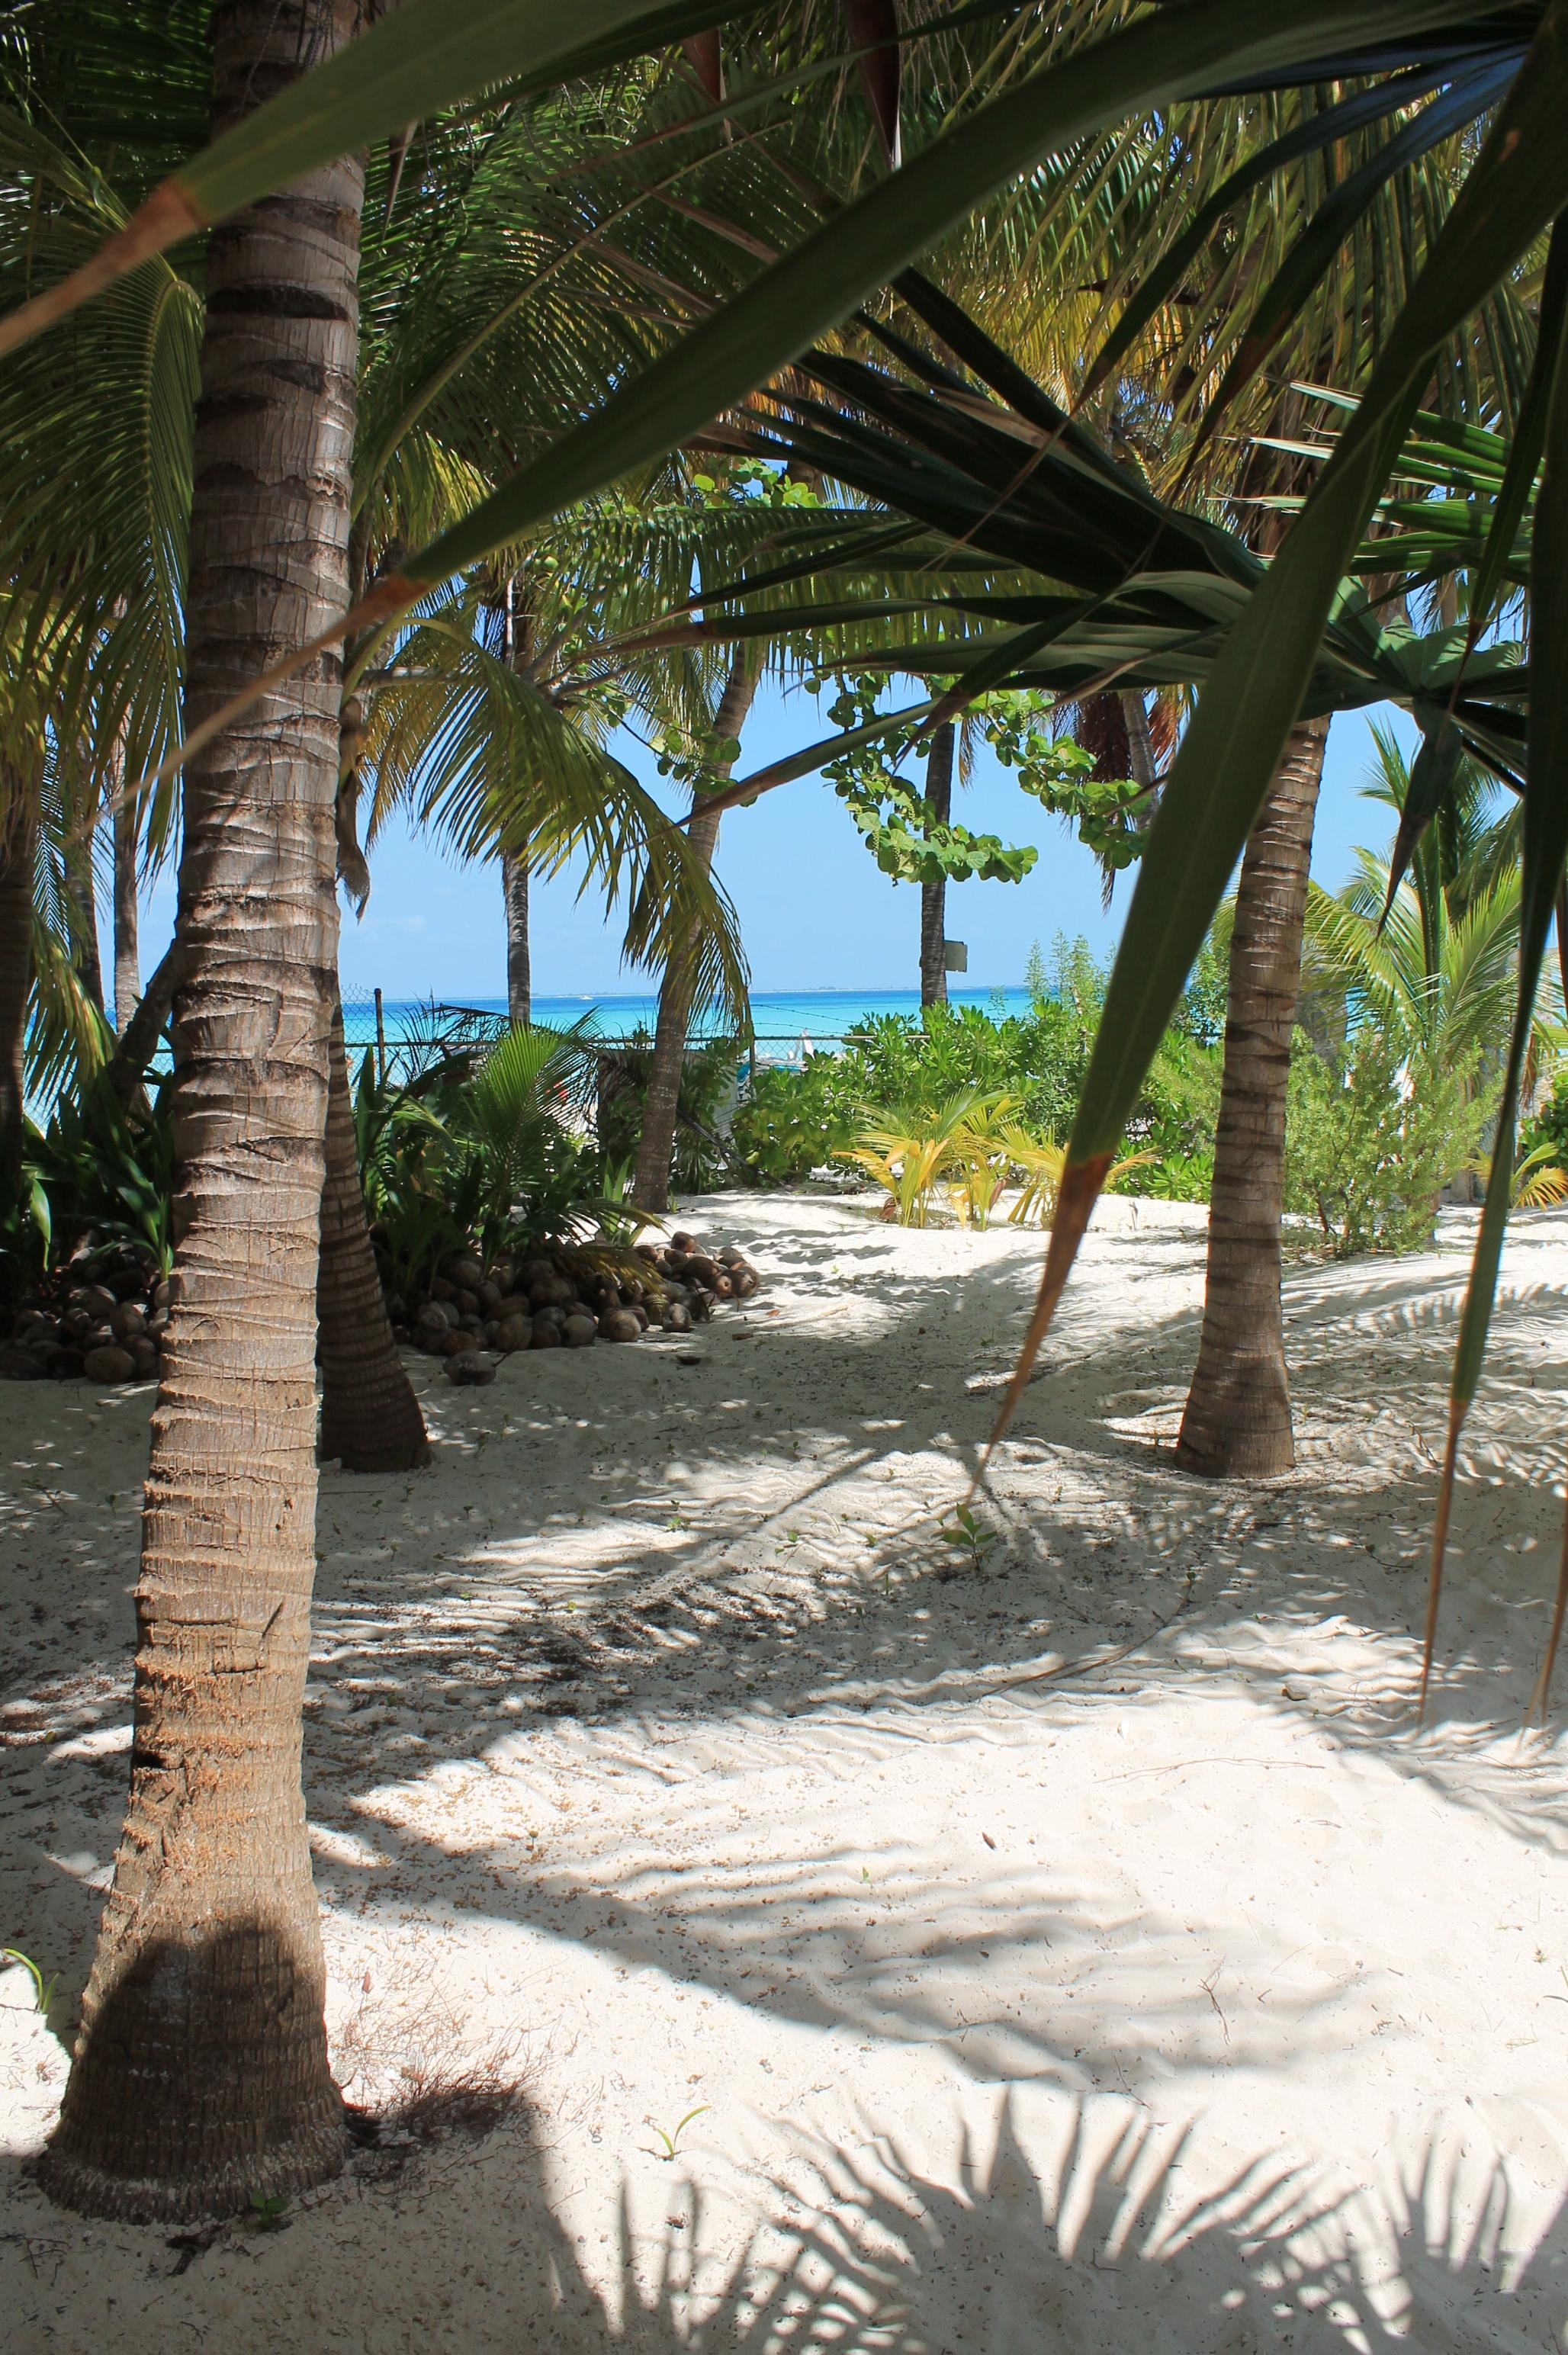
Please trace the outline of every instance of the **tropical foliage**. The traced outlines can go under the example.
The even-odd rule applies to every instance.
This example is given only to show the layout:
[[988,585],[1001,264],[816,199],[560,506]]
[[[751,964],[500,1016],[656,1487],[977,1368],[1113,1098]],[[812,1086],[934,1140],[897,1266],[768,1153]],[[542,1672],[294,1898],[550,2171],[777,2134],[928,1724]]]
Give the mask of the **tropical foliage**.
[[[702,800],[709,848],[720,809],[827,766],[887,872],[1017,875],[1027,851],[950,826],[898,771],[937,730],[997,714],[1021,781],[1137,881],[1110,977],[1062,971],[1016,1028],[935,1020],[855,1041],[845,1071],[760,1081],[748,1114],[760,1165],[793,1168],[819,1145],[869,1171],[901,1217],[987,1219],[1010,1175],[1052,1230],[1040,1295],[1000,1420],[1016,1405],[1099,1193],[1131,1155],[1177,1191],[1233,1170],[1212,984],[1182,995],[1303,725],[1392,699],[1421,728],[1391,856],[1312,914],[1311,1036],[1296,1055],[1287,1191],[1332,1251],[1419,1241],[1446,1172],[1489,1151],[1487,1199],[1456,1363],[1435,1567],[1513,1199],[1546,1179],[1519,1120],[1552,1036],[1541,975],[1568,862],[1568,15],[1564,0],[1101,0],[1073,7],[984,0],[943,15],[739,0],[419,0],[358,11],[300,0],[217,19],[201,0],[0,7],[0,567],[6,587],[0,728],[0,1168],[18,1238],[121,1231],[172,1263],[169,1380],[154,1426],[129,1819],[48,2182],[59,2197],[148,2222],[288,2198],[343,2163],[297,1760],[309,1638],[318,1241],[334,1187],[331,864],[362,903],[365,833],[401,808],[468,854],[586,868],[622,908],[628,950],[744,1024],[744,956],[705,855],[613,755],[627,714],[718,780],[733,751],[712,691],[749,654],[840,683],[834,736]],[[419,1280],[458,1233],[494,1252],[625,1230],[594,1144],[581,1042],[527,1029],[397,1088],[360,1073],[357,1150],[384,1264]],[[110,1076],[86,843],[131,812],[146,858],[182,846],[173,1113]],[[1520,859],[1471,844],[1467,759],[1518,795]],[[37,1071],[78,1076],[42,1136],[23,1122],[25,1030]],[[211,2169],[190,2158],[193,2052],[218,2093]],[[1243,869],[1227,1032],[1246,1036],[1250,902]],[[245,1954],[244,2020],[191,1944]],[[368,1252],[345,1149],[331,1231]],[[255,2141],[226,2135],[225,2069],[255,2095]],[[1129,762],[1073,759],[1119,713]],[[180,1838],[167,1838],[168,1760],[183,1761]],[[1299,894],[1275,996],[1293,998]],[[257,209],[303,182],[319,202]],[[252,616],[230,573],[264,583]]]

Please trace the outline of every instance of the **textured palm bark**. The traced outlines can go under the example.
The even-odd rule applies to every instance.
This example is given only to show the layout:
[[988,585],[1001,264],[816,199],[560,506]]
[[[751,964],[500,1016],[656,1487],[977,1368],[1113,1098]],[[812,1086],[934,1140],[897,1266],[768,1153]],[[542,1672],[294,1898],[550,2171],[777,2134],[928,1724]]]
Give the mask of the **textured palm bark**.
[[0,1182],[12,1196],[19,1184],[25,1135],[25,1082],[24,1053],[28,995],[30,990],[34,875],[37,818],[37,800],[28,783],[7,770],[0,788]]
[[[324,2019],[325,1973],[301,1781],[301,1737],[315,1526],[315,1294],[336,930],[333,822],[338,773],[340,663],[325,655],[214,741],[187,768],[176,931],[185,962],[175,1007],[176,1253],[166,1358],[153,1427],[139,1584],[130,1801],[60,2119],[40,2169],[53,2197],[92,2212],[150,2222],[231,2212],[259,2197],[288,2196],[339,2170],[346,2147],[342,2105],[329,2073]],[[216,228],[207,250],[208,313],[195,442],[186,717],[187,727],[345,611],[357,336],[357,273],[362,164],[338,162]],[[220,0],[212,14],[215,130],[225,127],[343,44],[356,28],[356,0]]]
[[73,906],[76,935],[76,965],[83,993],[101,1016],[104,1013],[101,964],[98,932],[96,892],[91,842],[83,841],[68,858],[66,886]]
[[[945,961],[945,879],[921,886],[921,998],[923,1006],[946,1002],[948,994]],[[924,798],[933,812],[934,822],[945,826],[950,820],[956,728],[946,722],[933,736],[927,761]]]
[[420,1405],[393,1337],[366,1220],[340,1004],[334,1003],[317,1293],[322,1403],[320,1454],[325,1459],[339,1458],[346,1471],[368,1474],[404,1471],[426,1464],[431,1451]]
[[171,1012],[182,965],[178,941],[174,941],[153,973],[106,1068],[106,1076],[121,1101],[128,1105],[143,1097],[143,1080]]
[[[692,961],[697,941],[690,939],[682,953],[671,958],[661,983],[654,1043],[632,1199],[643,1209],[660,1214],[669,1209],[671,1172],[677,1113],[693,996]],[[715,715],[714,733],[723,740],[738,739],[755,694],[756,681],[737,652]],[[720,829],[720,813],[706,813],[699,805],[687,829],[689,847],[706,872],[711,866]],[[728,775],[727,765],[717,773]]]
[[527,1025],[531,1019],[531,975],[529,943],[529,872],[526,860],[503,853],[501,868],[507,936],[507,963],[508,1018],[513,1025]]
[[1328,732],[1327,719],[1314,719],[1293,730],[1268,802],[1247,844],[1239,879],[1231,955],[1224,1066],[1210,1218],[1205,1308],[1199,1358],[1179,1433],[1179,1459],[1186,1467],[1220,1476],[1271,1476],[1289,1470],[1296,1460],[1280,1297],[1285,1115],[1290,1046],[1299,988],[1303,930],[1314,822]]
[[113,1015],[115,1032],[123,1039],[142,999],[138,933],[136,812],[122,805],[123,757],[120,758],[112,772],[108,785],[114,798],[112,819],[113,904]]

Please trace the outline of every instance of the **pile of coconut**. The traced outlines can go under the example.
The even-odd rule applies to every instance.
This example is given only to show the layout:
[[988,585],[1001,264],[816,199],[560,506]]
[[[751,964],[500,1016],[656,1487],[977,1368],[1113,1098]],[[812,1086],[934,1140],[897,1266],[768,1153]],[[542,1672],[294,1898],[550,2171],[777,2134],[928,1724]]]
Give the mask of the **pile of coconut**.
[[9,1333],[0,1344],[0,1377],[21,1380],[84,1378],[105,1385],[147,1379],[158,1371],[162,1337],[169,1317],[170,1287],[151,1248],[128,1243],[83,1252],[56,1272],[13,1313]]
[[688,1334],[723,1301],[747,1299],[758,1289],[759,1274],[737,1246],[728,1245],[709,1255],[688,1232],[677,1231],[667,1244],[638,1244],[631,1254],[566,1249],[521,1261],[497,1260],[486,1267],[472,1251],[450,1257],[425,1290],[386,1295],[397,1340],[446,1359],[448,1375],[456,1383],[493,1380],[496,1358],[521,1350],[636,1342],[648,1333]]

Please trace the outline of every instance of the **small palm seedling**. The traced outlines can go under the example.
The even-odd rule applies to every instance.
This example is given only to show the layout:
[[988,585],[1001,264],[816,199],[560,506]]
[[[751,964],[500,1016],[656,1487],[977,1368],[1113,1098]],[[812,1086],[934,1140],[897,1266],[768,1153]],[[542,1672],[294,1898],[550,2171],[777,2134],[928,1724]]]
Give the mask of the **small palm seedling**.
[[286,2211],[289,2203],[286,2195],[267,2196],[253,2192],[250,2198],[250,2221],[254,2230],[274,2233],[286,2228]]
[[646,2148],[646,2154],[667,2163],[673,2162],[677,2156],[680,2138],[685,2129],[699,2116],[705,2114],[710,2105],[700,2104],[683,2115],[670,2134],[648,2121],[653,2132],[663,2147],[659,2149]]
[[[1010,1224],[1024,1225],[1036,1222],[1046,1229],[1053,1222],[1066,1156],[1064,1147],[1048,1139],[1035,1138],[1023,1127],[1014,1123],[998,1132],[998,1142],[1011,1166],[1020,1173],[1020,1192],[1008,1215]],[[1117,1160],[1106,1174],[1105,1186],[1109,1188],[1132,1169],[1158,1157],[1150,1151],[1140,1151]]]
[[[926,1227],[937,1186],[945,1178],[987,1165],[986,1125],[1010,1101],[996,1091],[987,1094],[970,1087],[930,1109],[901,1107],[865,1109],[854,1145],[840,1157],[855,1162],[887,1192],[891,1213],[899,1225]],[[975,1179],[983,1188],[990,1183],[987,1176]]]
[[998,1532],[985,1526],[968,1504],[958,1506],[949,1521],[939,1524],[939,1534],[944,1543],[955,1548],[967,1550],[970,1568],[978,1572],[987,1550],[997,1542]]
[[[1557,1208],[1568,1199],[1568,1174],[1555,1162],[1556,1144],[1547,1138],[1518,1159],[1514,1173],[1511,1204],[1514,1209],[1536,1209]],[[1477,1155],[1465,1165],[1486,1183],[1489,1180],[1491,1163],[1488,1155]]]
[[59,1974],[51,1974],[46,1980],[38,1965],[20,1950],[7,1947],[0,1948],[0,1959],[16,1965],[25,1971],[32,1985],[36,2012],[48,2019],[52,2011]]

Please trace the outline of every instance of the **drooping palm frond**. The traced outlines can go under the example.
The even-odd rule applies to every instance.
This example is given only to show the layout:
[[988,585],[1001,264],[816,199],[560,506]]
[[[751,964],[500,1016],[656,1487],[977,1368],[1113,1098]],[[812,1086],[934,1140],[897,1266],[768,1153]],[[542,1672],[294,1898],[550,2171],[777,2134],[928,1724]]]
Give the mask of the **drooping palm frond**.
[[[6,635],[29,679],[71,714],[100,770],[115,744],[134,776],[153,766],[179,738],[191,429],[202,312],[197,289],[163,261],[153,261],[121,282],[99,303],[16,355],[0,372],[0,576],[5,581]],[[15,291],[92,247],[122,210],[106,183],[57,143],[14,113],[0,108],[0,284]],[[154,813],[154,833],[165,836],[173,808],[165,794]]]
[[[1403,1038],[1438,1065],[1463,1063],[1506,1037],[1516,986],[1520,898],[1518,869],[1477,891],[1462,912],[1450,914],[1440,892],[1428,904],[1409,881],[1397,887],[1389,903],[1387,863],[1363,848],[1356,854],[1357,877],[1338,897],[1310,886],[1307,919],[1311,981],[1318,987],[1330,982],[1349,994],[1358,1015]],[[1536,1017],[1538,1043],[1544,1048],[1555,1027],[1549,986],[1543,982]]]
[[697,935],[699,987],[743,1028],[747,1020],[747,974],[733,908],[686,840],[625,765],[482,642],[472,601],[457,601],[439,608],[400,643],[393,661],[373,678],[364,760],[374,779],[368,832],[372,840],[395,808],[402,808],[464,858],[494,856],[505,848],[547,875],[581,859],[584,890],[596,885],[624,914],[624,954],[635,962],[661,966],[676,946]]

